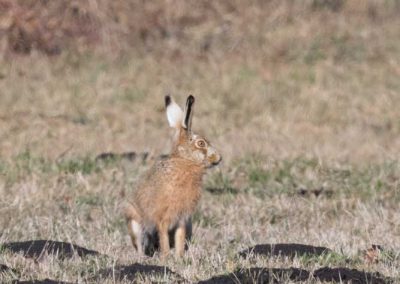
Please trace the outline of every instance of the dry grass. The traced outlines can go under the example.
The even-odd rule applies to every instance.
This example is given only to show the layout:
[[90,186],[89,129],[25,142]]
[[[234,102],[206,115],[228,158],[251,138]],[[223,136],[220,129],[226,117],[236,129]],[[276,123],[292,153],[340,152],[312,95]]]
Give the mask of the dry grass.
[[[132,39],[126,40],[118,33],[105,38],[100,46],[70,51],[66,49],[57,57],[49,57],[34,49],[28,57],[4,52],[0,67],[0,242],[36,239],[48,239],[68,241],[110,255],[113,259],[95,258],[58,261],[54,256],[37,262],[7,253],[0,253],[0,262],[19,270],[18,274],[7,273],[0,276],[0,280],[48,278],[83,282],[102,268],[117,264],[145,263],[162,264],[157,258],[139,260],[130,245],[119,207],[124,195],[132,189],[137,178],[149,165],[119,160],[99,165],[94,158],[101,152],[149,151],[155,155],[169,151],[168,130],[162,103],[165,93],[174,94],[181,102],[189,92],[197,97],[193,129],[205,134],[222,152],[225,164],[206,175],[204,195],[195,217],[194,239],[184,260],[168,259],[166,265],[186,279],[193,282],[232,271],[240,267],[300,267],[311,271],[322,266],[343,266],[381,273],[399,279],[400,218],[398,208],[399,201],[400,103],[400,21],[398,17],[398,1],[367,1],[362,5],[350,0],[337,11],[327,5],[322,7],[316,2],[270,1],[262,7],[255,1],[247,7],[237,0],[230,9],[227,2],[191,10],[185,3],[167,11],[172,19],[166,25],[169,36],[150,34],[146,40],[138,41],[140,32],[132,28]],[[254,244],[295,242],[329,247],[337,253],[326,257],[267,258],[243,259],[237,256],[238,251]],[[361,251],[372,244],[380,244],[393,253],[382,256],[378,263],[366,264]],[[328,196],[308,197],[297,195],[299,188],[312,189],[322,187],[332,193]],[[185,11],[192,20],[200,11],[214,11],[183,29]],[[99,4],[96,9],[109,2],[93,1]],[[174,281],[167,277],[159,281]]]

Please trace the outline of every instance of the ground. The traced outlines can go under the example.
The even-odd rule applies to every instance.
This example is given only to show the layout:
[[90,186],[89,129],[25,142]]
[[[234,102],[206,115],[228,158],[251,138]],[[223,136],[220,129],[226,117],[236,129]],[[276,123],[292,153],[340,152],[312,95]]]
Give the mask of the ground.
[[[186,7],[162,14],[166,31],[151,33],[139,42],[140,35],[120,44],[118,49],[101,41],[78,48],[60,46],[60,53],[50,55],[34,45],[28,54],[21,54],[1,42],[0,77],[0,233],[0,243],[40,240],[63,241],[96,251],[99,255],[61,257],[53,254],[29,257],[11,251],[3,245],[0,251],[0,263],[14,269],[0,272],[0,281],[50,279],[68,282],[130,282],[118,279],[116,271],[140,270],[133,277],[144,282],[159,281],[184,281],[195,282],[252,268],[297,268],[312,273],[302,283],[319,283],[312,274],[322,267],[357,269],[400,281],[400,214],[398,207],[400,196],[398,154],[400,150],[400,25],[398,1],[367,1],[362,5],[339,1],[306,1],[302,4],[285,1],[270,1],[267,6],[256,1],[244,8],[239,0],[230,6],[222,1],[207,7],[196,7],[214,11],[206,18],[196,18],[196,11]],[[164,112],[163,101],[164,94],[172,94],[181,105],[189,93],[197,97],[192,129],[205,135],[220,151],[224,159],[222,164],[208,172],[204,179],[203,197],[193,218],[194,230],[189,249],[182,259],[138,258],[130,243],[120,206],[139,178],[159,155],[167,154],[171,146],[171,135]],[[259,244],[288,244],[292,243],[324,247],[331,249],[322,255],[238,255],[241,251]],[[138,152],[137,158],[117,157],[109,159],[95,159],[102,153],[125,153]],[[284,281],[291,282],[289,272],[283,276]],[[139,265],[167,266],[173,273],[163,268]]]

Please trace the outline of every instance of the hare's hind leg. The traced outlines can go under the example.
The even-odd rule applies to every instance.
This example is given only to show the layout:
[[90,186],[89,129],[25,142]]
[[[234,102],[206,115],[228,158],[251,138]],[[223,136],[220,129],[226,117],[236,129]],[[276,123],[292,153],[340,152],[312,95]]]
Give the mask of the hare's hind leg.
[[124,212],[128,227],[128,231],[131,238],[132,243],[134,247],[137,251],[139,255],[143,255],[144,251],[144,240],[145,234],[143,226],[141,224],[141,219],[142,219],[140,215],[136,209],[132,204],[127,204],[124,210]]
[[144,243],[144,233],[141,224],[136,221],[132,219],[131,219],[129,220],[128,221],[128,229],[131,239],[133,245],[137,251],[140,256],[143,255],[144,251],[143,245]]

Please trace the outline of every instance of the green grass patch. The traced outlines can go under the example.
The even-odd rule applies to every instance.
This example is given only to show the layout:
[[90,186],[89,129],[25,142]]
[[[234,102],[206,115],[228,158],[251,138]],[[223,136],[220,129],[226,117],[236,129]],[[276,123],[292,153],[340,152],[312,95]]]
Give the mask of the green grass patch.
[[90,157],[86,157],[82,158],[77,158],[62,160],[56,163],[55,165],[58,172],[68,173],[72,173],[73,174],[79,172],[83,174],[89,174],[93,173],[98,172],[100,171],[100,167],[96,160]]
[[232,178],[229,174],[222,171],[223,170],[218,170],[210,175],[205,182],[205,189],[209,192],[213,194],[238,194],[239,190],[235,187],[234,186],[232,182]]
[[[316,159],[309,159],[301,157],[295,159],[275,161],[259,156],[251,155],[250,157],[238,160],[234,167],[245,175],[246,181],[243,185],[245,188],[239,190],[254,194],[261,198],[279,194],[300,194],[301,191],[307,190],[311,192],[320,190],[324,197],[323,192],[329,192],[329,196],[334,195],[347,197],[352,196],[357,196],[362,199],[391,198],[395,200],[400,200],[399,172],[400,164],[396,161],[379,164],[356,166],[331,165],[321,162]],[[228,184],[235,184],[235,176],[230,179]],[[224,178],[220,178],[221,182]]]
[[79,173],[86,175],[96,174],[106,169],[118,166],[120,162],[120,159],[108,159],[100,162],[91,156],[78,157],[64,158],[56,160],[52,160],[32,154],[29,150],[25,150],[25,151],[15,156],[13,159],[9,160],[0,159],[0,173],[8,185],[12,184],[20,180],[33,175],[48,175],[71,174],[75,174]]
[[97,206],[102,205],[103,201],[102,197],[98,195],[91,193],[90,194],[82,195],[77,197],[76,202],[77,205],[86,205]]

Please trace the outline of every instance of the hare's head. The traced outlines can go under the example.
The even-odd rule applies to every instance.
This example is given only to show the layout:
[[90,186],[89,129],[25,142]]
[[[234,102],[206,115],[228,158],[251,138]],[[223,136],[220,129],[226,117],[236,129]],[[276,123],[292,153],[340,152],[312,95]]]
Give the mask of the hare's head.
[[178,106],[170,96],[166,96],[165,99],[166,111],[169,124],[172,127],[176,130],[174,148],[171,155],[176,156],[190,160],[205,167],[211,167],[218,164],[223,159],[217,151],[210,143],[207,139],[192,132],[191,128],[193,112],[193,106],[195,99],[191,94],[187,99],[184,111]]

